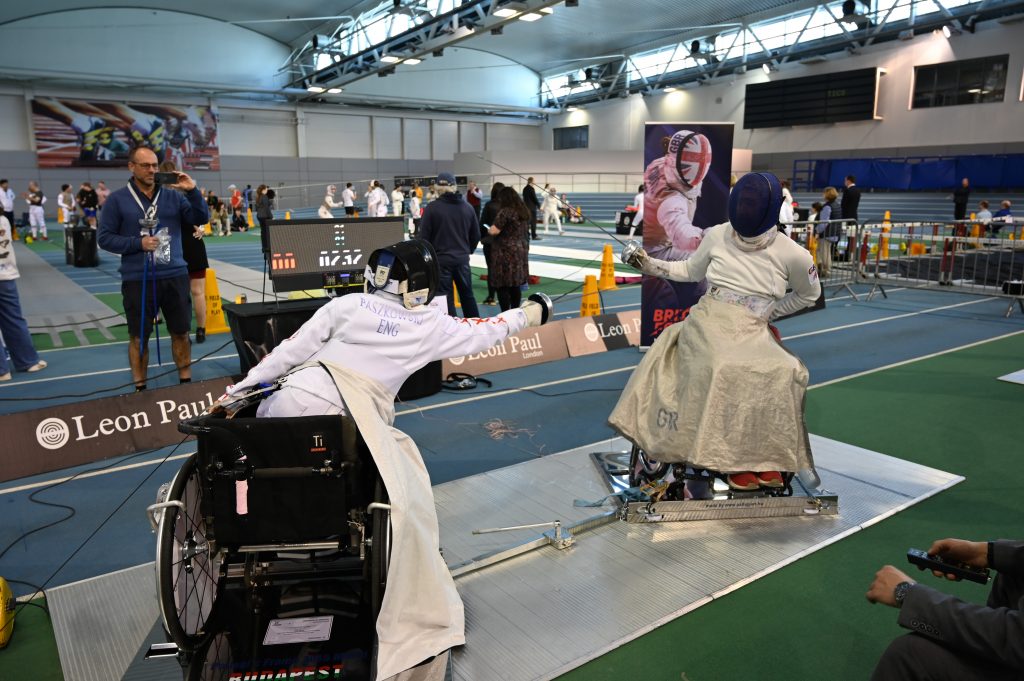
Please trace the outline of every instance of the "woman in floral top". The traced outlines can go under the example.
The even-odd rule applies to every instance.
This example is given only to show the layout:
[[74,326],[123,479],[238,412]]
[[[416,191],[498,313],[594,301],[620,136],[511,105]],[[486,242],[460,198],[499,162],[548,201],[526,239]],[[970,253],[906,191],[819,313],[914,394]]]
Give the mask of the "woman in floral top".
[[498,195],[499,211],[489,231],[495,238],[491,248],[491,260],[490,277],[492,277],[501,311],[519,306],[521,298],[521,286],[527,283],[528,275],[528,237],[527,226],[532,215],[517,192],[510,187],[504,187]]

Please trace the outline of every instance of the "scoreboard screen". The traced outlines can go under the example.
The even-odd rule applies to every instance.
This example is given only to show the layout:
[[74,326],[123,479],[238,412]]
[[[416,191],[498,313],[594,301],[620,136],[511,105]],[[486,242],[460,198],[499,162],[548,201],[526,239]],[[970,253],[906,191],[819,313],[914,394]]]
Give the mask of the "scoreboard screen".
[[404,217],[370,218],[344,218],[335,219],[271,220],[267,223],[268,258],[270,277],[275,292],[325,288],[343,292],[350,287],[362,287],[364,270],[370,255],[374,250],[405,240]]
[[880,78],[884,70],[877,67],[751,84],[746,86],[743,128],[750,129],[824,124],[866,120],[881,120],[877,113]]

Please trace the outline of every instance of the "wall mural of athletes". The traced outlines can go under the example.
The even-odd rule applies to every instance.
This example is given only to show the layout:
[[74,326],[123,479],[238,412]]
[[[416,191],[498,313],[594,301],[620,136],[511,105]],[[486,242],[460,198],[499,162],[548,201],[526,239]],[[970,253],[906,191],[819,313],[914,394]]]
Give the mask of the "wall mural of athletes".
[[182,170],[220,170],[220,163],[217,133],[217,112],[215,107],[195,105],[144,104],[50,98],[33,98],[32,103],[32,120],[40,168],[125,166],[130,149],[143,146],[153,149],[160,161],[171,160]]
[[[685,260],[695,252],[706,229],[727,221],[734,128],[733,123],[647,123],[645,129],[643,248],[653,257],[665,260]],[[706,281],[695,283],[674,282],[644,275],[642,285],[641,312],[641,347],[649,347],[664,328],[683,319],[686,313],[706,290]]]

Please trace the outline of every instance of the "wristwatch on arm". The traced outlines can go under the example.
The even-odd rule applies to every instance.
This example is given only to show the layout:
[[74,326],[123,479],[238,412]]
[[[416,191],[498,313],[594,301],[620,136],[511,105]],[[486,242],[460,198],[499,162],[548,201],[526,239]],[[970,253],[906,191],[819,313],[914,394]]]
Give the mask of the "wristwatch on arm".
[[906,595],[914,583],[907,580],[896,585],[894,589],[894,597],[895,605],[898,609],[902,607]]

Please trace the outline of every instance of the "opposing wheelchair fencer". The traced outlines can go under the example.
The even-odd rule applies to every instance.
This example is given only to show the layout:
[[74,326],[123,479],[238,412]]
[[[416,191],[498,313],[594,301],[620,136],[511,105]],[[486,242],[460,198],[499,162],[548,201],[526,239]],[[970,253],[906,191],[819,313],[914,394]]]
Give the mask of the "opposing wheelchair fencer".
[[[338,415],[285,418],[255,418],[256,405],[267,393],[259,391],[221,411],[178,424],[181,432],[197,436],[198,448],[147,510],[157,535],[156,577],[161,619],[170,642],[150,654],[177,655],[186,679],[240,679],[260,669],[266,658],[294,660],[296,665],[331,678],[343,668],[346,678],[373,678],[376,661],[375,625],[387,580],[390,552],[390,504],[374,462],[351,417]],[[271,621],[287,619],[321,631],[301,641],[272,641]]]

